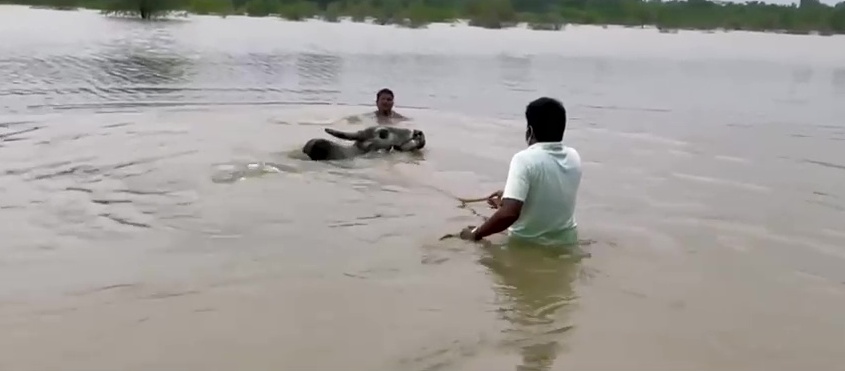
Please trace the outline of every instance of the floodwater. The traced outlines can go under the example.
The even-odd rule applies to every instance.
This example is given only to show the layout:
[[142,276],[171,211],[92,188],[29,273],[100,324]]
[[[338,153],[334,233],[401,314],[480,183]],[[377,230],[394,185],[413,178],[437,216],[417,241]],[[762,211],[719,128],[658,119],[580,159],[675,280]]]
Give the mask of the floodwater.
[[[558,32],[487,30],[441,24],[419,31],[361,24],[294,23],[273,19],[197,17],[154,23],[106,18],[89,11],[63,12],[4,5],[0,9],[0,353],[1,370],[652,370],[845,370],[845,57],[844,38],[740,33],[659,33],[654,30],[574,27]],[[585,171],[576,216],[588,258],[578,260],[541,250],[489,248],[439,236],[478,222],[491,212],[480,204],[461,209],[455,197],[479,197],[502,186],[511,154],[524,147],[522,112],[527,102],[544,94],[564,100],[571,117],[565,142],[581,151]],[[415,120],[402,124],[425,129],[429,143],[423,156],[385,156],[332,164],[301,161],[291,154],[326,127],[357,128],[341,118],[373,110],[375,92],[385,86],[396,91],[397,110]]]

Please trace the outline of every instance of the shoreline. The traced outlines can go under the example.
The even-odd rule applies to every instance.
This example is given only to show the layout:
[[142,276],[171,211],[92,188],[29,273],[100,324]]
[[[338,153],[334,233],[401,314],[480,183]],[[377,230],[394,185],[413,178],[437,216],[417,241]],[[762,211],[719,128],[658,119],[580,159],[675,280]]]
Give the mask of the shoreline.
[[[253,18],[277,18],[284,21],[295,22],[316,21],[330,23],[354,23],[412,29],[425,29],[432,25],[461,26],[493,30],[518,29],[549,32],[564,31],[567,27],[590,26],[598,28],[637,29],[647,29],[666,34],[676,34],[680,32],[719,33],[744,32],[770,34],[808,36],[840,36],[845,34],[824,30],[763,29],[727,28],[723,27],[707,28],[686,26],[670,27],[665,27],[655,24],[631,25],[627,24],[562,22],[558,24],[531,22],[523,19],[513,22],[503,22],[497,27],[489,27],[478,23],[469,18],[456,18],[446,21],[432,21],[421,24],[414,24],[412,20],[406,18],[396,21],[380,21],[378,17],[370,15],[362,19],[351,16],[336,16],[330,17],[323,14],[318,14],[296,18],[287,17],[280,13],[272,13],[265,15],[250,15],[245,11],[228,13],[212,12],[196,12],[189,10],[171,10],[167,15],[154,17],[150,21],[170,20],[195,16],[206,16],[224,18],[232,17]],[[67,7],[59,6],[20,4],[0,1],[0,6],[17,6],[41,10],[64,11],[87,11],[101,13],[104,17],[121,18],[139,18],[130,15],[122,14],[108,14],[108,10],[79,6]],[[530,14],[534,16],[542,16],[538,14]]]

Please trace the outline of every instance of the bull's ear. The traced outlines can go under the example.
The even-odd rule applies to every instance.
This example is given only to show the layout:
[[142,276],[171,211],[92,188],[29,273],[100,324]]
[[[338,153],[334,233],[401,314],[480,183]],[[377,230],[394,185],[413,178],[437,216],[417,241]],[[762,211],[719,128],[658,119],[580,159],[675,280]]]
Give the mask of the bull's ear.
[[337,138],[345,140],[356,141],[364,139],[361,131],[355,132],[346,132],[329,128],[325,128],[325,132]]

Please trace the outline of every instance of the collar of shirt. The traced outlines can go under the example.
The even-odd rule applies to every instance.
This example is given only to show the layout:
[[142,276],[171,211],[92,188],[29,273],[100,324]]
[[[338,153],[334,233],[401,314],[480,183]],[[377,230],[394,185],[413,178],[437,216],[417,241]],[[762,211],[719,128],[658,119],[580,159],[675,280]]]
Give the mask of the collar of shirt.
[[559,151],[563,150],[564,146],[562,142],[537,142],[527,148],[532,149],[539,149],[551,151]]

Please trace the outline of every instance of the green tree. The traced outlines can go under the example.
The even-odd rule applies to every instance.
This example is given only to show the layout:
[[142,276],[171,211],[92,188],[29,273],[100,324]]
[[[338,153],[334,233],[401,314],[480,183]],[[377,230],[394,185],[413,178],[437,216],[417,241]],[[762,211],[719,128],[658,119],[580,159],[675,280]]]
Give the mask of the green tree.
[[338,22],[339,18],[343,13],[343,8],[342,3],[338,2],[334,2],[327,5],[325,10],[323,13],[323,17],[325,21],[332,22]]
[[466,5],[466,15],[469,17],[470,25],[488,28],[502,28],[513,24],[517,19],[517,15],[510,0],[469,0]]
[[282,17],[289,20],[299,21],[307,18],[311,18],[319,14],[318,4],[314,2],[302,0],[293,0],[280,3],[278,14]]
[[233,3],[229,0],[191,0],[190,5],[190,10],[195,13],[200,14],[219,14],[224,15],[233,13]]
[[530,27],[538,29],[558,30],[568,23],[581,24],[611,24],[631,26],[653,25],[663,30],[681,29],[725,29],[803,33],[817,32],[822,34],[845,33],[845,0],[833,7],[816,0],[800,0],[799,4],[782,5],[770,4],[755,0],[742,3],[705,0],[382,0],[0,0],[63,9],[82,7],[101,9],[107,14],[128,15],[148,19],[169,14],[173,11],[186,10],[202,14],[215,14],[244,13],[251,16],[265,16],[276,14],[289,19],[303,19],[319,15],[329,21],[336,21],[344,15],[359,23],[371,17],[381,24],[400,24],[411,27],[421,27],[432,22],[448,22],[457,18],[468,19],[471,25],[490,28],[508,27],[519,21],[528,22]]
[[113,0],[106,1],[103,8],[103,12],[108,15],[129,16],[138,16],[144,19],[149,19],[157,17],[165,16],[176,10],[183,10],[187,8],[188,2],[184,0]]
[[277,12],[280,7],[278,2],[274,0],[250,0],[244,4],[244,8],[245,12],[248,16],[257,17],[264,17]]

